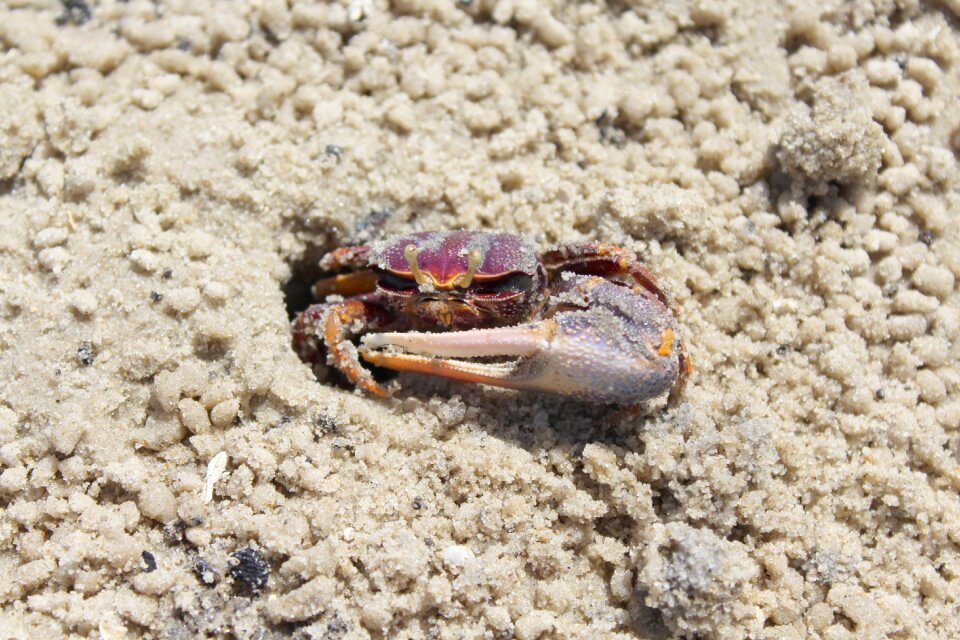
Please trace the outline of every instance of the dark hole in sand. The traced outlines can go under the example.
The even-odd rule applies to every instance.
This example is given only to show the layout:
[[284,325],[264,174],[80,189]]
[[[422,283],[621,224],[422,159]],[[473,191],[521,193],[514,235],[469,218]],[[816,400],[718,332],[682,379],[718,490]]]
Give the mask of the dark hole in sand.
[[[300,256],[290,262],[291,276],[282,288],[288,317],[291,321],[300,313],[312,305],[322,301],[314,300],[310,288],[319,278],[331,274],[319,268],[319,261],[333,246],[309,245]],[[313,366],[315,374],[326,373],[317,377],[326,382],[334,383],[343,388],[352,389],[353,385],[335,368],[323,364],[324,360],[322,357],[319,364]],[[371,371],[378,382],[384,383],[396,377],[397,372],[363,362],[363,366]]]
[[314,282],[324,274],[319,265],[319,261],[330,248],[324,246],[314,245],[308,247],[300,257],[290,263],[292,276],[285,284],[283,290],[288,318],[292,321],[299,313],[315,302],[312,297],[310,289]]

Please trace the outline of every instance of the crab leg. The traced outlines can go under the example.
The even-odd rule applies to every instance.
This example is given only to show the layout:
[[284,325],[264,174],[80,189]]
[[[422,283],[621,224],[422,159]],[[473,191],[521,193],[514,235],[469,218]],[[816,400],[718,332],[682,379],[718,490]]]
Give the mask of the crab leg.
[[370,247],[366,245],[342,247],[329,252],[322,257],[319,264],[322,269],[330,271],[334,271],[342,269],[362,269],[366,267],[368,258],[370,251]]
[[323,300],[332,293],[347,297],[368,293],[374,291],[376,284],[376,275],[370,270],[339,274],[320,279],[314,284],[311,290],[315,300]]
[[356,346],[349,339],[354,335],[357,326],[367,329],[372,329],[397,326],[396,322],[391,323],[389,314],[375,302],[373,298],[361,296],[338,303],[313,305],[296,317],[292,325],[293,347],[303,361],[314,364],[322,360],[322,350],[326,350],[327,363],[334,365],[351,383],[375,395],[386,396],[389,392],[375,381],[369,370],[362,367],[359,360]]
[[607,277],[611,275],[619,275],[629,277],[660,300],[666,307],[679,317],[679,307],[650,270],[637,260],[636,254],[631,251],[615,245],[593,241],[563,245],[545,253],[543,257],[544,263],[551,272],[569,271],[586,275],[597,275]]

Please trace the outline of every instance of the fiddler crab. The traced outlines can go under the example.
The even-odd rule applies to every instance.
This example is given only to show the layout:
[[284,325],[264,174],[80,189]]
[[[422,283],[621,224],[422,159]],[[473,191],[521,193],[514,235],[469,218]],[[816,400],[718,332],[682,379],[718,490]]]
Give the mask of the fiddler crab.
[[[693,368],[677,323],[678,308],[654,276],[629,250],[599,242],[562,245],[540,254],[528,239],[509,233],[470,231],[440,231],[415,233],[367,245],[339,248],[323,256],[320,267],[337,274],[318,280],[311,289],[316,300],[327,300],[298,314],[292,324],[294,348],[303,361],[316,365],[323,356],[355,386],[382,397],[389,394],[361,364],[360,359],[389,369],[422,373],[515,389],[558,393],[596,403],[634,405],[669,392],[671,404],[679,397]],[[359,335],[359,348],[352,340]]]

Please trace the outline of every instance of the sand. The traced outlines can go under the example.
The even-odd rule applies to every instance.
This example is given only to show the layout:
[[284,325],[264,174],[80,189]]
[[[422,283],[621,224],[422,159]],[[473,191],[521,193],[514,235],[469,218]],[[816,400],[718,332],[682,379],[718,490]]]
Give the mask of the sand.
[[[538,3],[531,0],[355,0],[348,5],[299,2],[5,1],[0,18],[0,637],[198,638],[948,638],[960,636],[960,173],[960,5],[955,1],[761,2]],[[422,229],[494,228],[531,235],[538,244],[597,239],[634,249],[675,295],[697,369],[679,406],[652,401],[638,413],[406,374],[389,400],[358,394],[310,371],[290,349],[289,312],[324,249]]]

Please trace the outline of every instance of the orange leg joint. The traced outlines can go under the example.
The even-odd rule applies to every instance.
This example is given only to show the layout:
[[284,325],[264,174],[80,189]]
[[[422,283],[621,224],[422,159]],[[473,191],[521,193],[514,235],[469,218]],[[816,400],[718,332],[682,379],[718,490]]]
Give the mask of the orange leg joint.
[[354,300],[348,300],[343,303],[332,306],[327,312],[323,325],[324,340],[328,354],[335,367],[345,375],[350,382],[366,391],[379,396],[389,395],[386,389],[376,382],[369,371],[361,366],[356,347],[348,338],[353,324],[359,321],[363,323],[367,314],[364,303]]

